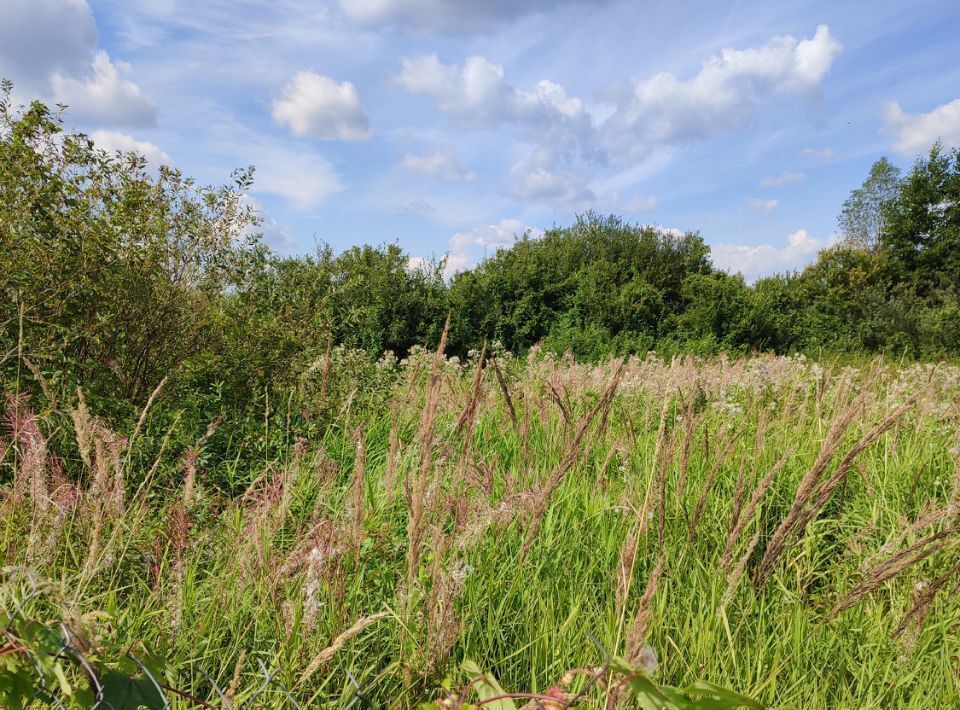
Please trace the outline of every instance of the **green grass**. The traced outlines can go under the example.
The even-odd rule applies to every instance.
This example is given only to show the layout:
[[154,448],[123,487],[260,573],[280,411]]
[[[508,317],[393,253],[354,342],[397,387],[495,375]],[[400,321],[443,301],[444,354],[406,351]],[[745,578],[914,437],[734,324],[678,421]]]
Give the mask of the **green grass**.
[[[436,439],[428,456],[422,557],[412,588],[407,579],[409,509],[403,485],[422,471],[417,431],[429,387],[423,367],[399,370],[391,406],[349,410],[320,438],[264,467],[263,485],[229,497],[204,476],[218,461],[201,465],[192,501],[182,501],[182,485],[148,484],[140,497],[130,497],[145,472],[124,469],[128,496],[121,515],[96,521],[97,496],[87,495],[57,523],[29,493],[22,496],[24,443],[16,443],[6,452],[2,540],[6,553],[4,606],[26,589],[18,568],[30,568],[54,586],[24,608],[34,618],[66,618],[112,649],[138,643],[165,659],[167,684],[221,707],[212,682],[225,692],[243,655],[234,701],[252,697],[264,681],[257,659],[278,676],[256,704],[285,707],[281,685],[305,705],[344,707],[357,697],[351,674],[373,706],[409,707],[438,696],[444,676],[463,686],[460,662],[470,658],[511,691],[544,692],[569,670],[603,664],[603,651],[623,656],[653,567],[665,560],[643,640],[660,658],[655,680],[680,687],[703,679],[746,694],[773,708],[947,708],[960,696],[960,604],[952,581],[936,595],[922,621],[894,634],[922,585],[946,573],[960,558],[954,535],[934,554],[904,570],[834,617],[830,609],[875,566],[901,548],[958,522],[957,408],[960,382],[956,368],[898,370],[878,363],[851,374],[826,365],[822,377],[809,362],[785,357],[689,364],[631,361],[603,426],[595,417],[575,462],[551,497],[527,555],[522,550],[540,489],[569,451],[578,423],[597,402],[614,369],[552,361],[504,362],[520,426],[514,428],[491,368],[484,380],[469,443],[452,435],[471,394],[472,369],[445,365],[440,374]],[[827,479],[853,444],[910,394],[919,394],[914,406],[859,457],[817,517],[786,546],[769,579],[755,587],[750,576],[820,450],[832,421],[861,389],[868,393],[824,474]],[[759,543],[734,589],[721,565],[739,472],[748,479],[747,495],[789,446],[792,452],[736,544],[735,562],[756,532]],[[358,428],[367,446],[361,536],[354,540],[351,494]],[[304,682],[298,682],[309,663],[358,619],[383,611],[389,614],[349,640]],[[693,540],[687,525],[726,437],[741,434],[718,469]],[[637,536],[625,604],[617,605],[618,570],[627,535]],[[696,413],[684,496],[679,496],[685,411]],[[401,443],[393,491],[384,486],[394,411]],[[568,404],[573,425],[567,426],[545,382],[551,376]],[[92,528],[99,526],[102,540],[93,566],[84,571]],[[939,519],[900,538],[918,515],[944,508]],[[190,531],[179,539],[171,517],[182,505]],[[31,528],[38,540],[56,530],[56,546],[28,545]],[[608,687],[600,683],[584,702],[601,706]],[[662,532],[657,480],[665,476]],[[664,411],[660,458],[654,456]],[[838,382],[845,377],[854,385],[846,394]]]

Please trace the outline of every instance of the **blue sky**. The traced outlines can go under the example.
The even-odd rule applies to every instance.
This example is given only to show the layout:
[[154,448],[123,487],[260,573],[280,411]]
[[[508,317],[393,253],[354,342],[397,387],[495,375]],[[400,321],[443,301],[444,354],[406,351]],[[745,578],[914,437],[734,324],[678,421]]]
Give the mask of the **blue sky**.
[[169,162],[204,182],[225,183],[232,168],[252,164],[258,168],[252,197],[262,214],[266,241],[280,253],[309,253],[320,240],[340,249],[359,243],[398,242],[413,258],[450,254],[449,270],[468,267],[521,232],[568,224],[587,208],[673,229],[698,230],[713,250],[715,263],[749,277],[801,267],[834,238],[841,203],[882,154],[906,168],[939,137],[949,146],[960,144],[960,7],[956,0],[917,2],[701,2],[353,0],[137,0],[3,0],[0,4],[0,75],[14,79],[18,96],[69,104],[68,122],[110,149],[136,147],[155,162]]

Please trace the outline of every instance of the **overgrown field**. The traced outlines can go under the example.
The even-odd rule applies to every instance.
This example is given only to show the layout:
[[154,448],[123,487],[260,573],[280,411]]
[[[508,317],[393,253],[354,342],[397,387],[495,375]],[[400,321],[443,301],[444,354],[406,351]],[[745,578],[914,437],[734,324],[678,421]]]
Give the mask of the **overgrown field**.
[[[229,478],[238,468],[211,455],[204,438],[185,451],[169,451],[151,413],[168,394],[160,388],[132,431],[112,432],[79,396],[47,409],[23,398],[6,401],[1,451],[4,638],[0,666],[6,684],[38,677],[65,706],[89,682],[83,670],[146,694],[155,679],[172,706],[240,706],[409,707],[434,699],[446,707],[495,695],[493,680],[469,683],[468,659],[531,707],[624,707],[646,699],[628,695],[645,678],[682,689],[705,680],[775,708],[954,708],[960,693],[960,545],[960,369],[946,366],[897,367],[879,360],[857,369],[783,357],[662,361],[652,357],[587,366],[536,352],[522,362],[501,353],[462,362],[419,351],[381,376],[373,398],[328,395],[328,422],[314,438],[291,440],[284,456],[264,461],[255,474]],[[323,399],[332,367],[326,360],[315,372]],[[160,443],[155,464],[137,453],[147,440]],[[698,694],[664,690],[677,704]],[[492,699],[485,707],[513,707]]]

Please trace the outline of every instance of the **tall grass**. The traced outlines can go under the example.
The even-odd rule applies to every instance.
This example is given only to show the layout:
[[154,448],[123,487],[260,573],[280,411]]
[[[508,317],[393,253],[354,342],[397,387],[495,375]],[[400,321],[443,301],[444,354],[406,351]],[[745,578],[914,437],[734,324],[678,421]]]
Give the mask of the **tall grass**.
[[[4,611],[64,620],[91,645],[144,646],[166,660],[166,681],[186,708],[197,699],[215,706],[311,704],[341,708],[362,697],[372,706],[410,707],[440,695],[445,675],[457,687],[461,660],[470,658],[507,688],[569,700],[585,688],[581,704],[603,704],[615,690],[608,681],[584,687],[606,652],[639,664],[674,686],[703,680],[731,687],[773,707],[833,708],[946,707],[960,697],[958,566],[960,562],[960,369],[940,366],[839,368],[792,358],[615,361],[592,367],[533,353],[527,362],[487,352],[465,364],[443,357],[442,349],[398,367],[387,406],[360,412],[346,406],[320,439],[295,443],[235,496],[219,490],[204,476],[206,438],[177,456],[180,483],[172,488],[156,472],[168,463],[133,468],[130,451],[151,416],[147,409],[128,440],[94,417],[80,397],[69,411],[38,414],[25,399],[6,402],[1,446]],[[49,449],[54,427],[72,425],[77,461]],[[264,668],[277,679],[264,690]]]

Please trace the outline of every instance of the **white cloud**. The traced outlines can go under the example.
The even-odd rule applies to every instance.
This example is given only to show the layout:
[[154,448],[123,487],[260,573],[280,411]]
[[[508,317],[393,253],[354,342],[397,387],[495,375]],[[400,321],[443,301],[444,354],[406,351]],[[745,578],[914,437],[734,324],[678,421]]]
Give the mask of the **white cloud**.
[[149,164],[153,166],[166,165],[173,166],[173,159],[152,142],[138,140],[127,134],[119,132],[100,130],[93,132],[90,136],[97,148],[105,150],[109,152],[120,151],[124,153],[135,152],[146,158]]
[[449,240],[449,250],[444,275],[448,278],[476,263],[479,251],[479,256],[512,246],[516,238],[526,234],[534,238],[542,237],[542,230],[525,225],[522,221],[515,219],[502,219],[499,223],[483,226],[468,232],[455,233]]
[[503,67],[477,55],[467,57],[462,66],[442,63],[436,54],[403,58],[401,71],[396,78],[397,83],[411,94],[429,96],[441,111],[460,117],[467,123],[483,125],[495,125],[503,121],[541,127],[564,122],[580,130],[589,129],[590,121],[581,99],[568,96],[562,86],[549,80],[540,80],[532,90],[516,89],[505,81]]
[[806,230],[800,229],[789,236],[785,246],[777,246],[769,244],[751,245],[741,245],[724,243],[711,246],[712,261],[717,267],[733,273],[740,273],[750,282],[762,276],[799,269],[816,258],[819,251],[828,247],[837,241],[834,235],[826,239],[819,239],[811,236]]
[[55,99],[69,107],[71,117],[99,125],[141,127],[155,125],[157,108],[154,102],[142,94],[138,86],[122,76],[131,72],[131,66],[125,62],[112,62],[105,50],[95,52],[91,66],[92,74],[77,78],[57,72],[51,76],[51,85]]
[[817,148],[807,147],[802,150],[801,154],[804,158],[826,162],[834,160],[836,157],[835,151],[830,147]]
[[287,200],[297,209],[305,211],[315,208],[330,196],[344,189],[339,177],[330,164],[323,156],[307,151],[291,150],[274,145],[264,144],[248,148],[247,154],[256,167],[253,191],[277,195]]
[[499,0],[339,0],[340,9],[353,21],[366,26],[393,25],[424,31],[464,32],[489,29],[506,21],[562,5],[585,4],[582,0]]
[[299,71],[280,96],[273,101],[272,116],[275,124],[288,126],[293,135],[299,137],[314,137],[328,140],[359,141],[370,137],[369,119],[362,109],[355,86],[349,82],[337,83],[328,77],[309,71]]
[[760,181],[760,187],[777,187],[800,182],[806,178],[805,173],[801,172],[787,172],[782,174],[766,177]]
[[514,199],[542,202],[565,207],[574,207],[593,201],[596,197],[587,184],[587,178],[583,173],[574,169],[564,169],[556,166],[556,156],[546,150],[535,151],[530,160],[517,162],[511,169],[509,182],[506,189],[506,194]]
[[746,202],[747,207],[761,214],[770,215],[774,214],[778,208],[780,204],[779,200],[773,199],[767,200],[755,199],[751,199]]
[[947,147],[960,147],[960,97],[948,103],[939,106],[927,113],[908,114],[904,112],[897,102],[888,103],[885,114],[885,127],[894,137],[893,149],[899,154],[910,157],[926,153],[938,139]]
[[682,143],[710,137],[745,127],[755,120],[760,103],[778,95],[793,95],[808,97],[814,95],[841,47],[826,25],[820,25],[812,38],[798,40],[789,36],[774,38],[761,47],[740,50],[723,49],[719,55],[705,61],[697,74],[686,81],[664,71],[638,83],[626,94],[610,97],[618,106],[605,126],[607,146],[612,155],[644,155],[654,143]]
[[460,165],[456,157],[452,152],[441,150],[436,150],[423,155],[406,154],[399,167],[413,173],[439,178],[448,181],[469,181],[475,179],[475,174]]
[[91,9],[84,0],[3,0],[0,4],[0,76],[16,81],[29,93],[45,92],[50,76],[56,72],[71,74],[79,67],[88,67],[99,36]]
[[582,100],[568,95],[562,86],[549,80],[541,80],[531,89],[517,89],[505,81],[503,67],[480,56],[469,56],[462,65],[444,65],[435,54],[404,59],[396,82],[409,92],[430,97],[441,111],[455,116],[466,124],[488,127],[506,124],[516,127],[525,139],[536,146],[529,159],[516,162],[511,171],[507,194],[517,199],[569,205],[593,199],[593,195],[587,186],[586,163],[602,159],[595,147],[595,130]]

